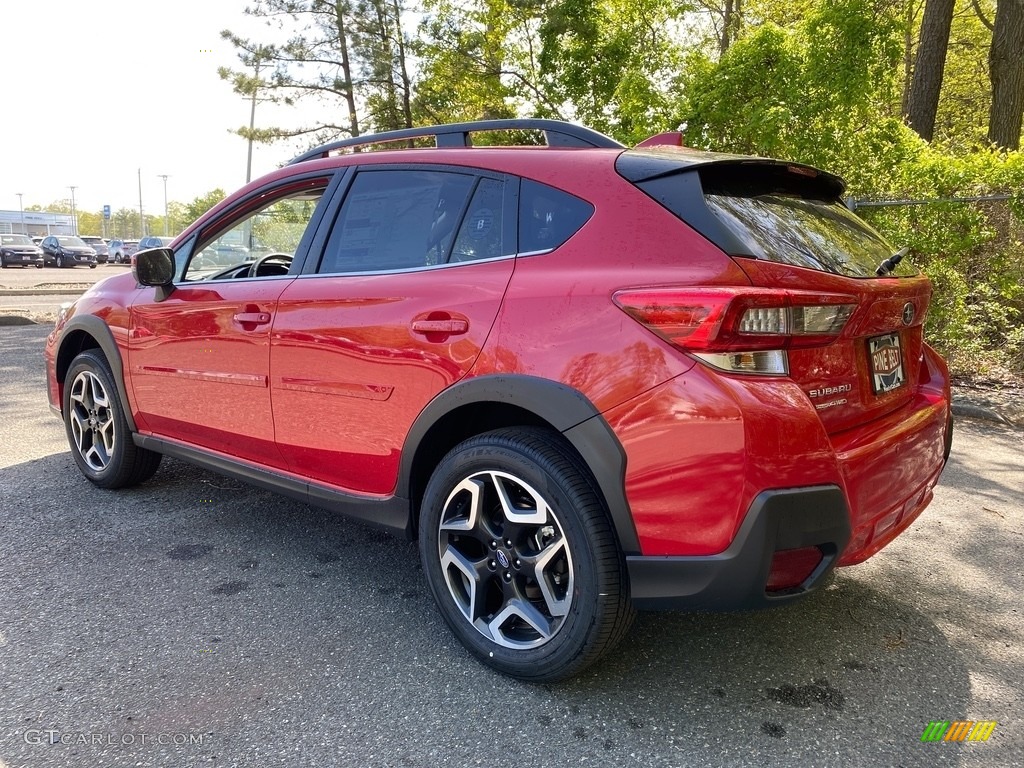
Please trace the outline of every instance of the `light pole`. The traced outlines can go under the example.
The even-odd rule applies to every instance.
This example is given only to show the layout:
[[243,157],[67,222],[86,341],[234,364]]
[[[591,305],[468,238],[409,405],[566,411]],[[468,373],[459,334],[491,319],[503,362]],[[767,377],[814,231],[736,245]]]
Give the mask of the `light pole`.
[[73,185],[69,187],[71,194],[71,201],[73,224],[73,234],[77,236],[78,234],[78,230],[76,210],[75,201],[75,192],[76,186]]
[[22,234],[27,234],[24,217],[23,200],[23,193],[15,193],[19,198],[19,204],[20,216],[21,222]]
[[139,210],[140,240],[146,236],[144,215],[143,212],[142,189],[141,178],[141,168],[138,168]]
[[247,156],[246,185],[251,181],[251,173],[253,142],[253,135],[255,120],[255,112],[257,101],[259,85],[259,74],[261,62],[258,57],[255,62],[255,70],[254,79],[255,83],[251,99],[251,105]]
[[169,232],[168,208],[167,187],[167,180],[170,175],[164,174],[158,174],[158,177],[163,178],[164,190],[165,213],[164,218],[164,236],[168,236]]

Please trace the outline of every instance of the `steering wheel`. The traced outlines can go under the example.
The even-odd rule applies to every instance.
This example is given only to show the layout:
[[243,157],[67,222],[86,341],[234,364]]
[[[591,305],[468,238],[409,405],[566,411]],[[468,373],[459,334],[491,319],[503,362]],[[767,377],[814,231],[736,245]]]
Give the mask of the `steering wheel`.
[[260,268],[265,264],[269,262],[278,263],[286,268],[282,274],[286,274],[293,260],[293,256],[289,254],[280,252],[274,252],[256,259],[251,265],[248,270],[247,277],[258,277]]

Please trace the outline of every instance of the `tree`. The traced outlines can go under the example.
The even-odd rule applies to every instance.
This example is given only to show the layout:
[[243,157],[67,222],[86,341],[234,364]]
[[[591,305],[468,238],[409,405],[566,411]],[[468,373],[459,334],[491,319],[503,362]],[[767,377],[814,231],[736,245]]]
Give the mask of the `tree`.
[[273,127],[250,131],[238,130],[239,135],[250,135],[259,141],[327,132],[355,136],[360,134],[353,64],[350,51],[353,33],[353,6],[348,0],[258,0],[255,5],[246,8],[245,14],[275,22],[282,34],[292,34],[283,44],[265,44],[236,35],[229,30],[223,30],[220,36],[239,49],[239,60],[248,67],[265,62],[273,69],[267,82],[227,69],[219,70],[221,78],[232,82],[236,92],[251,96],[256,88],[267,91],[269,99],[291,106],[302,100],[314,99],[330,101],[340,99],[346,106],[346,117],[338,123],[309,125],[292,128]]
[[988,140],[997,146],[1013,150],[1019,149],[1024,111],[1024,0],[998,0],[989,59],[992,100],[989,118]]
[[193,201],[183,206],[181,213],[185,220],[190,223],[196,220],[215,205],[226,197],[225,191],[219,187],[203,195],[196,197]]
[[412,84],[407,57],[409,45],[402,24],[404,9],[400,0],[357,0],[353,45],[359,59],[361,92],[365,99],[367,117],[374,130],[380,131],[412,127]]
[[425,15],[414,50],[422,62],[413,105],[414,121],[427,124],[470,120],[507,118],[516,115],[516,98],[521,88],[510,83],[526,76],[521,73],[513,74],[511,57],[523,55],[523,50],[514,51],[506,45],[516,25],[534,17],[522,7],[514,6],[504,0],[472,0],[465,2],[450,0],[425,0]]
[[928,142],[932,139],[942,83],[954,10],[955,0],[927,0],[925,7],[915,63],[909,88],[904,95],[904,109],[908,125]]

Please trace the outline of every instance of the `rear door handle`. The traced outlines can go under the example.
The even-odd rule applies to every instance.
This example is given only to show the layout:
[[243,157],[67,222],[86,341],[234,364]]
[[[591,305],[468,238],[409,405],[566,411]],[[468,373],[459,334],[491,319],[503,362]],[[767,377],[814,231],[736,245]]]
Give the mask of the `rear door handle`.
[[240,324],[247,324],[260,325],[269,323],[271,319],[270,313],[264,312],[241,312],[233,315],[233,319]]
[[446,319],[417,320],[412,323],[412,330],[417,333],[424,334],[432,334],[459,335],[468,332],[469,324],[467,320],[455,318],[450,318]]

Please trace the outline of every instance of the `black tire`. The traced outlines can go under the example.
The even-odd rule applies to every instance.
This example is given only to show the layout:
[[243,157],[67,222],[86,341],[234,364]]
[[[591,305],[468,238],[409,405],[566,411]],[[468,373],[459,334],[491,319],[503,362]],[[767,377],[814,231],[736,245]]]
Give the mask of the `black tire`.
[[44,264],[39,264],[35,265],[37,269],[42,269],[44,266]]
[[91,265],[90,263],[90,268],[95,269],[97,266],[97,264],[93,263]]
[[58,268],[63,268],[64,264],[63,255],[58,253],[55,257],[55,266]]
[[635,614],[631,604],[625,563],[603,502],[585,466],[559,434],[538,428],[509,428],[482,434],[460,443],[440,461],[426,488],[419,523],[419,548],[426,578],[444,620],[467,649],[488,666],[528,682],[551,682],[571,677],[615,647],[627,633]]
[[64,381],[63,408],[65,428],[72,455],[84,476],[97,486],[110,489],[132,486],[145,481],[155,473],[160,463],[161,454],[137,447],[134,442],[119,399],[113,374],[107,361],[99,350],[92,349],[81,352],[71,363]]

